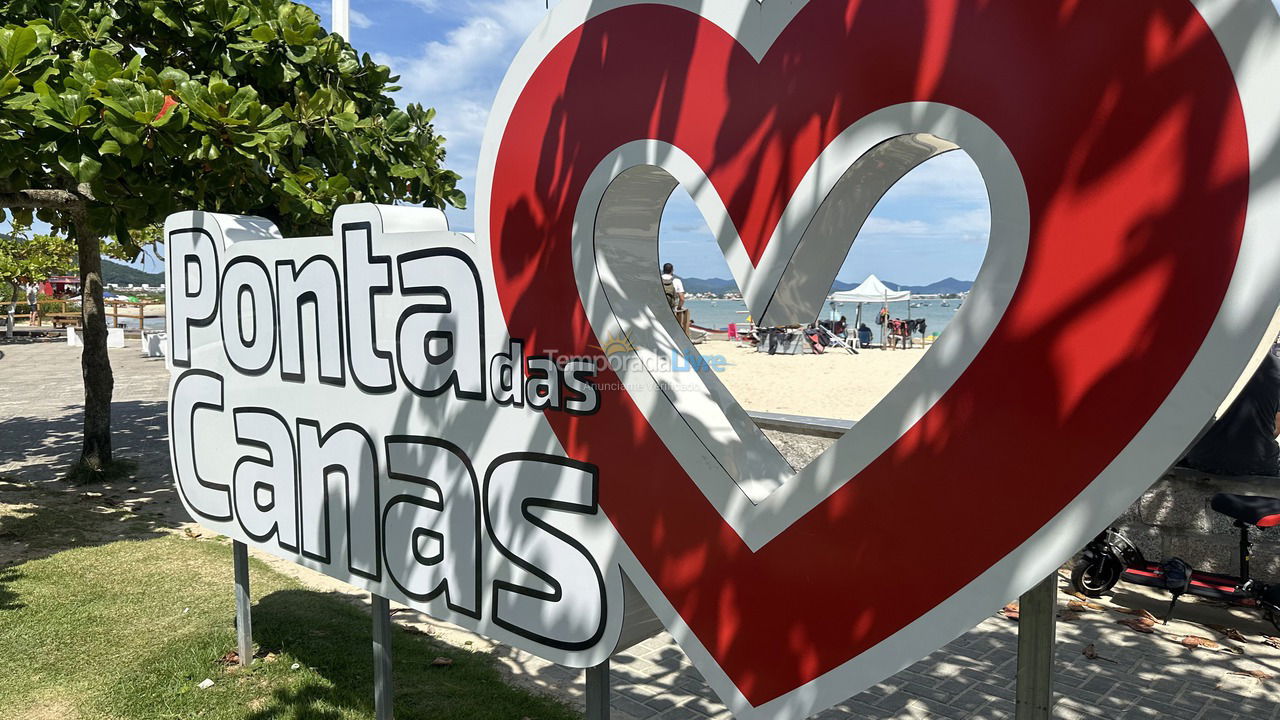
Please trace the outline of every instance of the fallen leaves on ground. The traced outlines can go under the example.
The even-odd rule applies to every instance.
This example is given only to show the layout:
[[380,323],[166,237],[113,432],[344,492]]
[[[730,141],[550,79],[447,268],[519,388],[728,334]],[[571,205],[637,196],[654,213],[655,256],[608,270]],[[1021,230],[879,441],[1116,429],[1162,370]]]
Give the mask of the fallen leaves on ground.
[[1216,649],[1220,647],[1218,643],[1208,638],[1193,635],[1189,635],[1182,638],[1180,642],[1185,646],[1190,648],[1203,647],[1207,649]]
[[237,665],[239,662],[239,653],[235,650],[230,650],[220,657],[217,663],[221,665],[228,666]]
[[1217,651],[1235,654],[1242,654],[1241,650],[1222,646],[1221,644],[1208,638],[1192,635],[1188,635],[1181,638],[1179,641],[1184,647],[1191,649],[1201,648],[1212,651]]
[[455,663],[451,658],[443,657],[437,657],[429,664],[434,667],[447,667],[451,666]]
[[1212,624],[1208,624],[1207,627],[1229,639],[1238,642],[1245,643],[1250,642],[1238,629],[1222,625]]
[[1067,609],[1075,612],[1100,611],[1106,610],[1104,606],[1100,604],[1088,601],[1072,600],[1067,603]]
[[1267,645],[1274,648],[1280,649],[1280,638],[1273,637],[1264,635],[1262,642]]
[[1149,620],[1154,624],[1159,619],[1146,609],[1137,608],[1115,607],[1114,610],[1119,613],[1137,616],[1137,617]]
[[1116,661],[1100,656],[1097,652],[1095,644],[1091,643],[1082,648],[1081,654],[1090,660],[1110,662],[1116,662]]
[[1058,617],[1060,620],[1069,622],[1076,620],[1080,617],[1080,613],[1069,609],[1059,610]]
[[1254,678],[1260,680],[1270,680],[1275,678],[1275,676],[1262,670],[1254,669],[1255,670],[1236,671],[1232,671],[1227,674]]
[[999,614],[1009,620],[1018,621],[1020,617],[1020,613],[1019,604],[1016,602],[1011,602],[1004,606],[999,612]]
[[1135,631],[1146,634],[1151,634],[1155,632],[1154,627],[1156,620],[1142,617],[1134,617],[1116,621],[1119,624],[1126,626]]

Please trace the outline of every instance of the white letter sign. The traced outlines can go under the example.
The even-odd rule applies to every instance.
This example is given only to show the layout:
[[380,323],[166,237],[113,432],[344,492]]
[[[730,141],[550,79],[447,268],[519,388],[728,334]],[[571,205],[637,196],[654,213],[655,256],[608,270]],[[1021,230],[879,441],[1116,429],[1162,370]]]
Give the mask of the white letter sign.
[[[562,0],[520,52],[496,99],[481,155],[475,236],[449,233],[438,210],[364,205],[341,207],[328,236],[286,239],[263,219],[187,211],[167,220],[174,479],[190,514],[215,531],[562,664],[591,667],[663,624],[738,718],[797,718],[831,706],[933,651],[1057,569],[1179,457],[1255,358],[1280,298],[1280,172],[1274,161],[1280,139],[1280,19],[1268,0],[934,1]],[[767,325],[813,321],[860,226],[885,190],[922,161],[960,147],[974,159],[988,188],[992,217],[989,251],[970,297],[948,331],[895,390],[811,465],[794,472],[703,362],[681,372],[657,358],[697,358],[657,283],[657,229],[669,193],[683,184],[707,218],[752,313]],[[621,363],[600,362],[610,338],[628,338]]]

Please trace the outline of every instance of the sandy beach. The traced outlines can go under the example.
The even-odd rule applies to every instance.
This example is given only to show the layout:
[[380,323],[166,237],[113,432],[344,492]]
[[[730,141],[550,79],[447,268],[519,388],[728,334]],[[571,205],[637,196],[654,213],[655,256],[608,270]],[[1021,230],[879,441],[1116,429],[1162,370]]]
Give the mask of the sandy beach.
[[759,411],[854,420],[861,419],[915,366],[927,351],[918,346],[910,350],[865,349],[854,355],[835,350],[819,355],[768,355],[730,341],[708,341],[697,347],[704,356],[723,354],[730,364],[719,377],[746,409]]

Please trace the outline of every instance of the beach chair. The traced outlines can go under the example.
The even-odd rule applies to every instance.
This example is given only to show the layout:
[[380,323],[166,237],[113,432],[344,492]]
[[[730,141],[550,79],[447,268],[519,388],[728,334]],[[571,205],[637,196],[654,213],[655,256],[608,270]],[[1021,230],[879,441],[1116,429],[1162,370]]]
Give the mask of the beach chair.
[[857,350],[849,343],[829,329],[824,325],[819,324],[817,327],[822,335],[825,343],[829,346],[842,348],[850,354],[858,354]]

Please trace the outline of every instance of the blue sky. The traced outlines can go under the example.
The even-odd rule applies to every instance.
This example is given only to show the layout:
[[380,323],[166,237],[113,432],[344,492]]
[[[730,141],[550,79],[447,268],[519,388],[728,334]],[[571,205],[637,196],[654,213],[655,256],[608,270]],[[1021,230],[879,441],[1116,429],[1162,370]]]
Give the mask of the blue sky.
[[[473,198],[475,168],[489,107],[507,67],[522,42],[547,11],[545,0],[352,0],[351,44],[391,67],[401,78],[400,99],[438,108],[437,127],[448,139],[447,166],[464,176],[464,191]],[[870,273],[900,283],[923,284],[949,276],[972,280],[985,254],[989,225],[987,199],[976,168],[963,153],[952,153],[926,163],[897,184],[876,208],[839,275],[841,280],[860,280]],[[732,277],[704,220],[686,193],[678,189],[664,214],[661,238],[662,260],[673,262],[682,276]],[[474,216],[469,211],[450,211],[452,228],[464,231],[474,230]],[[327,1],[309,3],[329,23],[330,9]]]
[[[360,51],[369,53],[401,76],[400,101],[415,102],[438,109],[437,128],[448,140],[447,166],[464,177],[462,186],[469,198],[474,198],[474,180],[479,148],[491,103],[507,67],[518,48],[556,0],[351,0],[351,43]],[[976,167],[966,155],[956,151],[927,162],[898,183],[880,202],[837,277],[844,281],[860,281],[872,272],[895,283],[923,284],[949,276],[973,280],[985,254],[989,225],[988,202]],[[682,190],[677,190],[664,215],[661,239],[662,259],[675,263],[681,276],[732,277],[700,213]],[[473,231],[474,215],[469,211],[450,211],[453,230]],[[307,2],[329,25],[331,20],[329,0]],[[153,270],[158,263],[150,260],[145,266]]]

